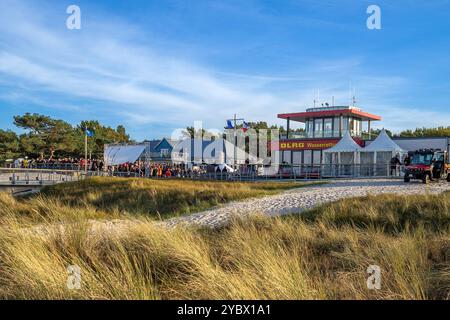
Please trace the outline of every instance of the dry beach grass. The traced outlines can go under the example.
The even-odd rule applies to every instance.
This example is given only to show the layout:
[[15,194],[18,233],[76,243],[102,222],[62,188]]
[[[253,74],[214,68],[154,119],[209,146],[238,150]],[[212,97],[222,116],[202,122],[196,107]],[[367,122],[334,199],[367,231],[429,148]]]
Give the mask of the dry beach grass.
[[[129,219],[129,213],[123,214],[121,207],[106,200],[134,184],[141,186],[141,182],[134,180],[96,181],[92,191],[101,195],[77,194],[79,185],[62,185],[29,199],[15,199],[6,194],[0,194],[0,298],[5,299],[450,299],[450,194],[440,195],[401,196],[387,195],[341,200],[297,215],[272,218],[257,215],[247,219],[234,219],[228,226],[218,229],[196,228],[192,227],[162,228],[150,219],[142,218],[119,232],[90,232],[87,220],[111,218]],[[183,206],[177,213],[186,213],[199,203],[191,198],[204,192],[217,193],[217,199],[232,200],[225,195],[229,190],[238,197],[256,187],[218,183],[214,185],[195,183],[184,189]],[[63,231],[56,229],[44,236],[28,234],[18,231],[36,223],[50,225],[59,223],[68,225]],[[368,290],[366,284],[368,265],[380,265],[382,272],[382,290]],[[82,282],[80,290],[71,290],[66,286],[68,265],[79,265]],[[161,181],[161,186],[172,192],[181,186],[177,182]],[[270,193],[289,186],[266,186],[264,192]],[[165,198],[161,195],[152,200],[160,209]],[[142,211],[151,212],[149,204],[142,199]],[[111,193],[102,199],[101,192]],[[133,217],[140,211],[136,205]]]
[[89,207],[110,214],[144,215],[148,217],[158,217],[165,218],[187,214],[211,208],[216,205],[232,201],[245,199],[251,197],[258,197],[270,195],[292,188],[311,185],[311,183],[275,183],[271,182],[251,183],[181,180],[176,179],[162,180],[154,180],[134,178],[127,179],[117,178],[106,178],[97,177],[69,184],[61,184],[47,188],[42,191],[43,196],[72,207],[83,208]]

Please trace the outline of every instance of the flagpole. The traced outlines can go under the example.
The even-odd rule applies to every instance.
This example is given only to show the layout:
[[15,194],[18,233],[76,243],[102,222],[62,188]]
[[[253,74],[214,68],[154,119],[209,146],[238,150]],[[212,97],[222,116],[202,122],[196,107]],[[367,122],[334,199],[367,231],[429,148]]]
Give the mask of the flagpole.
[[87,143],[88,139],[86,138],[88,138],[87,133],[87,127],[85,127],[85,173],[87,176],[87,167],[88,169],[87,164],[88,166],[87,161]]
[[237,148],[236,150],[237,138],[236,130],[237,122],[237,117],[235,113],[234,116],[234,168],[236,171],[237,167]]

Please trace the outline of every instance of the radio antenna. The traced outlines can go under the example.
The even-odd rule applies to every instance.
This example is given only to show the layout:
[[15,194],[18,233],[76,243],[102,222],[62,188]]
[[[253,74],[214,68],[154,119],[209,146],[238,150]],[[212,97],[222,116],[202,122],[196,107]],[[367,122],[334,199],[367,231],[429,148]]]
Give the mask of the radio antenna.
[[352,81],[349,81],[349,102],[351,106],[353,102],[352,95]]
[[316,103],[320,104],[320,89],[317,89],[317,95],[314,100],[314,108],[316,107]]

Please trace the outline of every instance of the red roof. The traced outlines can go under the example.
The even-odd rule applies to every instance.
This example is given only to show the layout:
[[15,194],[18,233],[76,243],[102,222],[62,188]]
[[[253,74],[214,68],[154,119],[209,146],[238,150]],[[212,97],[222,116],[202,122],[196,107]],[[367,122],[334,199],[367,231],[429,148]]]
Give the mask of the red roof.
[[359,118],[363,120],[368,120],[377,121],[382,120],[380,116],[375,115],[355,109],[338,109],[334,110],[311,111],[295,113],[278,114],[278,118],[284,119],[288,119],[295,121],[306,123],[306,118],[310,118],[329,117],[343,115],[352,115]]

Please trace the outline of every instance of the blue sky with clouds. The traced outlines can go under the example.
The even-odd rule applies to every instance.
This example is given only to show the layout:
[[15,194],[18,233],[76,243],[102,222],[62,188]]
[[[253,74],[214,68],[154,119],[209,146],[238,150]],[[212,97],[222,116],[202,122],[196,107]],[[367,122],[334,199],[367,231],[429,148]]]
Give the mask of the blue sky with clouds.
[[[173,129],[192,125],[194,120],[203,120],[205,128],[222,128],[226,119],[236,113],[250,121],[262,120],[282,124],[276,117],[276,113],[301,111],[312,104],[319,88],[322,102],[330,102],[333,95],[337,104],[349,104],[349,82],[356,89],[358,103],[363,109],[384,117],[380,125],[395,131],[423,126],[450,125],[450,0],[417,1],[413,0],[379,1],[349,0],[281,0],[265,1],[205,0],[53,1],[1,0],[0,8],[0,127],[14,129],[12,115],[28,112],[36,112],[64,119],[73,124],[85,119],[97,119],[111,126],[124,124],[136,140],[170,135]],[[73,3],[81,7],[82,30],[67,30],[66,25],[66,8]],[[367,8],[371,4],[380,5],[383,30],[370,30],[366,28]]]

